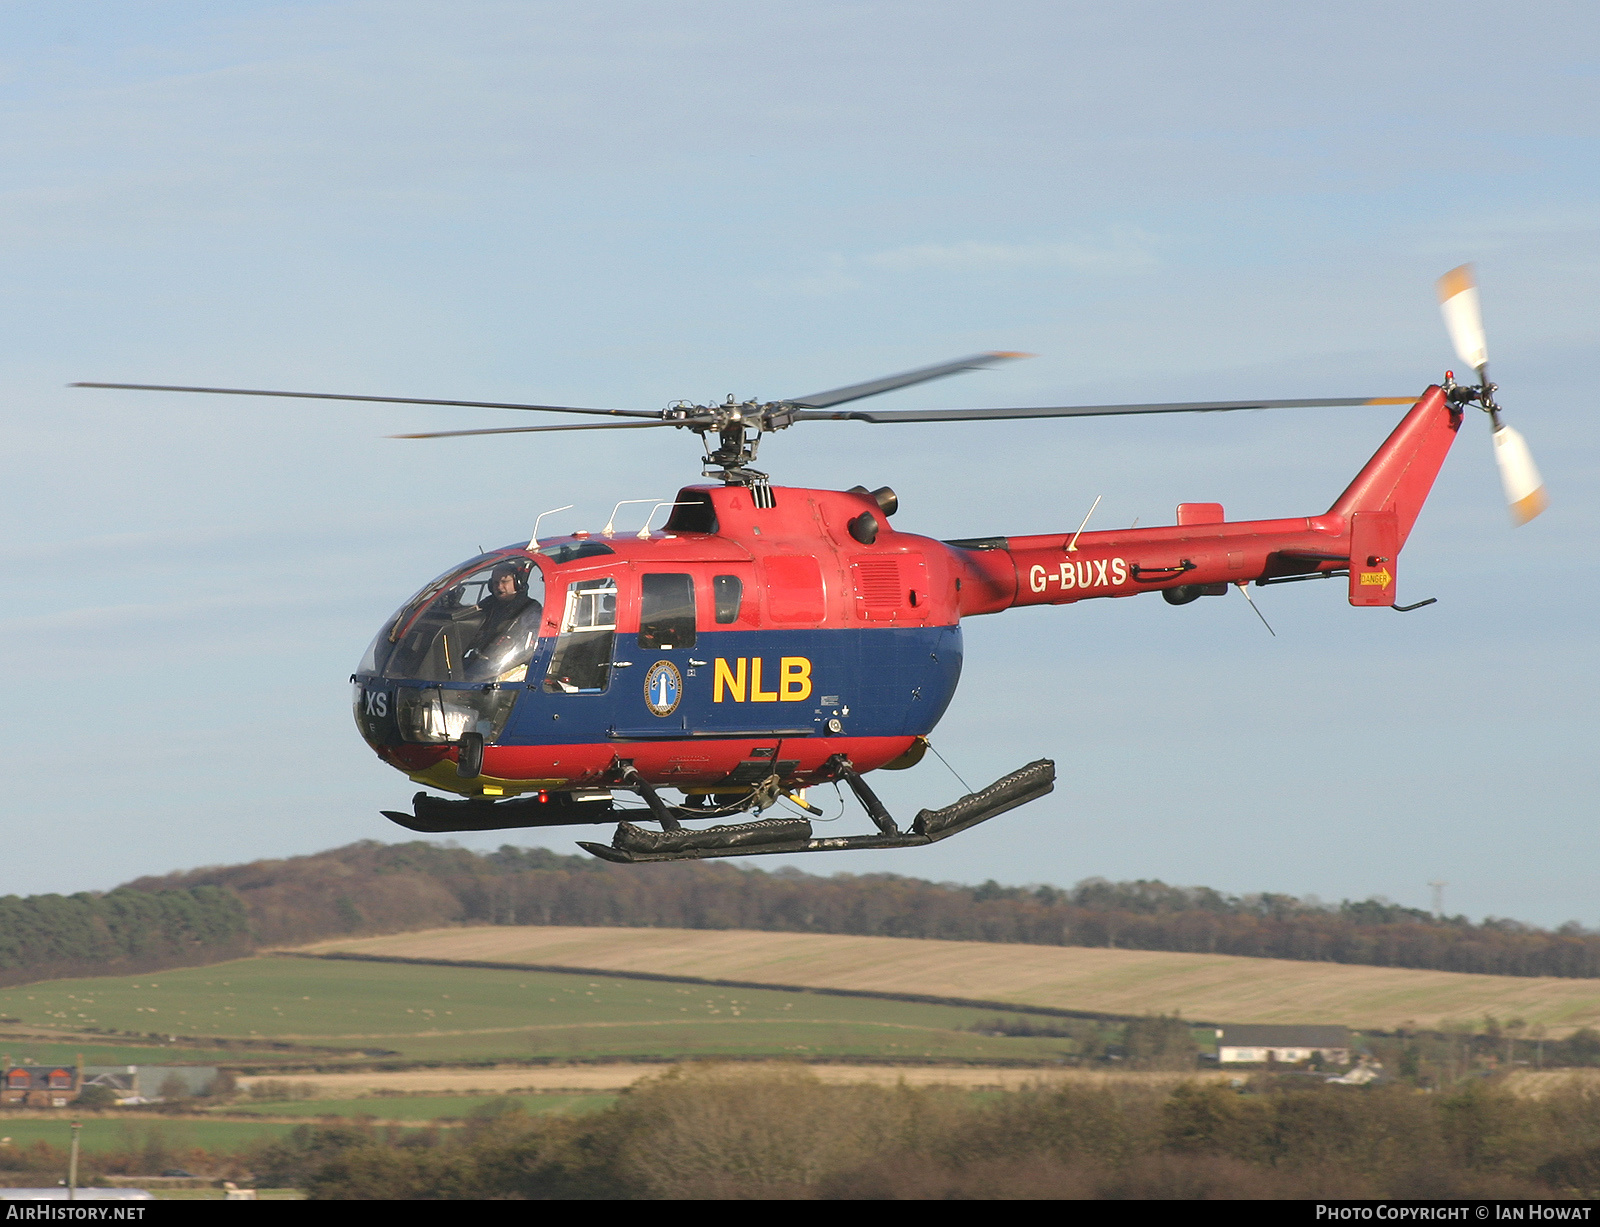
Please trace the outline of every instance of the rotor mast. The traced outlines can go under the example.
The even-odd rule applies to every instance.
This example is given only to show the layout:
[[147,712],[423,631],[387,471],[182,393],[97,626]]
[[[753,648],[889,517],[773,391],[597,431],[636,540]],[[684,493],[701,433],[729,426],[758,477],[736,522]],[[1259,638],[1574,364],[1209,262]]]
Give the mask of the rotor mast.
[[704,475],[730,486],[750,486],[765,485],[769,479],[766,474],[751,467],[758,453],[761,435],[771,428],[766,421],[769,406],[753,401],[738,402],[731,393],[722,404],[711,406],[696,406],[681,401],[669,407],[668,414],[681,413],[688,419],[684,424],[700,436],[705,452]]

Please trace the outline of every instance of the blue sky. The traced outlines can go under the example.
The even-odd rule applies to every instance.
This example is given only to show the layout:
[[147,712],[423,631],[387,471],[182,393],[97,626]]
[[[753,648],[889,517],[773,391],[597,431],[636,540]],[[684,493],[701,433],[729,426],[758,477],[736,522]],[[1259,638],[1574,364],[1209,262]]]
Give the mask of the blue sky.
[[[67,389],[73,379],[200,383],[648,408],[679,398],[792,395],[986,349],[1026,349],[1039,358],[884,398],[882,408],[1416,392],[1454,363],[1431,289],[1446,268],[1477,261],[1501,397],[1544,468],[1553,509],[1513,533],[1500,500],[1485,425],[1470,421],[1400,564],[1402,599],[1440,598],[1414,615],[1350,609],[1333,583],[1261,591],[1272,639],[1236,594],[1175,610],[1154,599],[1027,611],[969,622],[964,683],[934,742],[974,785],[1047,754],[1062,772],[1053,797],[926,852],[802,859],[804,869],[1065,884],[1093,875],[1428,904],[1427,881],[1444,879],[1449,910],[1596,926],[1594,521],[1600,494],[1590,436],[1600,263],[1600,19],[1590,5],[1348,4],[1315,12],[1271,4],[596,3],[66,3],[0,12],[0,327],[8,441],[4,454],[8,779],[6,892],[100,888],[139,874],[400,836],[376,811],[404,806],[414,786],[373,758],[351,727],[345,679],[383,618],[429,576],[484,547],[526,536],[540,510],[577,503],[565,528],[599,526],[615,500],[667,493],[699,472],[691,440],[628,434],[398,443],[390,432],[510,424],[490,411],[193,398]],[[818,423],[768,438],[762,460],[787,485],[896,487],[901,529],[945,537],[1074,528],[1097,495],[1096,526],[1163,521],[1178,501],[1222,501],[1234,519],[1322,511],[1389,430],[1395,412],[1378,409],[902,429]],[[890,806],[908,812],[961,791],[935,760],[883,781]]]

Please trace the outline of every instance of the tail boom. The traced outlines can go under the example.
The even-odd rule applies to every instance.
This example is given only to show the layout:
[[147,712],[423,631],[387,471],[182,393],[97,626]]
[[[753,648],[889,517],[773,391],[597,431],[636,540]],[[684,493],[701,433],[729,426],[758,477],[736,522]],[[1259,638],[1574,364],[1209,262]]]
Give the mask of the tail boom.
[[1436,386],[1429,388],[1330,509],[1321,515],[1274,520],[1225,522],[1218,504],[1181,505],[1177,524],[1139,529],[1035,535],[950,543],[962,581],[959,597],[962,615],[997,612],[1014,606],[1070,603],[1090,598],[1132,596],[1144,591],[1182,589],[1195,595],[1224,592],[1227,585],[1349,571],[1351,605],[1394,605],[1395,562],[1460,426],[1461,413]]

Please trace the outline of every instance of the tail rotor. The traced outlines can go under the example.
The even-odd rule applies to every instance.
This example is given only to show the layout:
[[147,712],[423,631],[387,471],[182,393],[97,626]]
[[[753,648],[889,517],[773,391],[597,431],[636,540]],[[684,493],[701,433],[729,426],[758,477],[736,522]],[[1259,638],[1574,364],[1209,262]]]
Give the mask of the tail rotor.
[[1478,386],[1458,385],[1448,375],[1446,391],[1454,403],[1476,402],[1490,417],[1494,452],[1504,492],[1514,525],[1523,525],[1544,511],[1548,503],[1543,483],[1523,436],[1501,421],[1501,410],[1493,395],[1498,388],[1488,379],[1486,338],[1474,268],[1469,264],[1451,270],[1438,280],[1438,292],[1445,323],[1459,358],[1477,373]]

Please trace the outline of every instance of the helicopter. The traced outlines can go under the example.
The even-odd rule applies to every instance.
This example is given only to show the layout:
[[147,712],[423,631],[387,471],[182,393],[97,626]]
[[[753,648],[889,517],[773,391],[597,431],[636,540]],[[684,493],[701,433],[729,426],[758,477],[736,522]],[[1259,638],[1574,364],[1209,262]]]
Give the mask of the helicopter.
[[[844,408],[866,398],[1030,356],[996,351],[778,401],[676,402],[658,411],[168,385],[79,383],[83,387],[521,410],[622,420],[440,431],[394,437],[416,439],[579,430],[686,429],[703,441],[705,479],[666,500],[624,500],[600,531],[540,537],[541,513],[531,536],[452,566],[409,598],[380,629],[350,678],[355,724],[376,755],[423,786],[408,812],[382,811],[399,826],[426,834],[617,823],[612,842],[578,841],[590,854],[619,863],[923,846],[948,838],[1053,791],[1055,763],[1040,759],[901,826],[864,779],[869,772],[914,767],[953,698],[963,665],[961,619],[1017,608],[1157,593],[1175,607],[1237,588],[1344,578],[1351,606],[1412,612],[1434,601],[1397,604],[1398,558],[1471,404],[1488,414],[1502,485],[1516,524],[1542,512],[1547,496],[1525,441],[1500,419],[1472,266],[1458,267],[1438,282],[1447,331],[1476,384],[1446,376],[1416,396],[893,411]],[[1386,404],[1409,406],[1402,419],[1327,512],[1281,519],[1229,522],[1220,503],[1179,503],[1174,524],[1094,532],[1087,528],[1036,535],[937,540],[893,527],[899,501],[891,487],[826,490],[776,486],[755,464],[762,435],[808,422],[927,423]],[[875,830],[848,836],[816,836],[807,790],[828,783],[850,789]],[[617,532],[617,512],[632,501],[652,504],[639,532]]]

